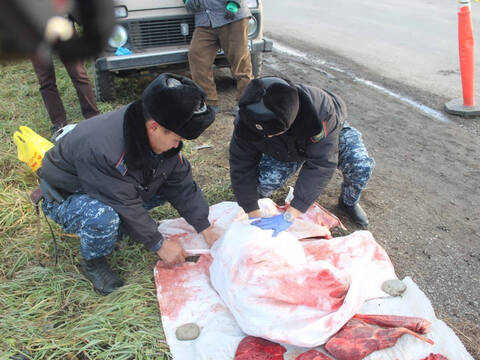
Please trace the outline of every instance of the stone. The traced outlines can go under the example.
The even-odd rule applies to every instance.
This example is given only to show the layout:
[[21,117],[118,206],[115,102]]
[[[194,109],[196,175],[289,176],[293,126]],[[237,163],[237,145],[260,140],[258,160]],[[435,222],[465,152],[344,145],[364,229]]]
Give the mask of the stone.
[[381,286],[381,289],[386,293],[392,296],[400,296],[404,293],[406,289],[406,285],[400,280],[396,279],[392,279],[394,280],[388,280],[383,282]]
[[192,340],[197,339],[200,333],[200,329],[198,325],[194,323],[187,323],[180,326],[176,329],[176,337],[177,339],[183,341]]

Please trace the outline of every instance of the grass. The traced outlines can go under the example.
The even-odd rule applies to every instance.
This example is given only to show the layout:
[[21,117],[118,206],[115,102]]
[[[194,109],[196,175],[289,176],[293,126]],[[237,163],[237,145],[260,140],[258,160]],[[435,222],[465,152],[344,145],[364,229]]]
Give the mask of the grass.
[[[60,227],[50,221],[58,240],[59,264],[54,266],[53,245],[48,227],[42,217],[40,236],[39,257],[45,267],[40,265],[35,251],[36,235],[36,214],[28,195],[37,185],[36,177],[25,164],[18,160],[12,136],[20,125],[26,125],[46,138],[50,137],[50,122],[39,92],[37,80],[30,61],[0,64],[0,207],[0,313],[0,359],[170,359],[162,328],[154,286],[153,269],[158,257],[138,244],[122,241],[110,260],[113,268],[118,269],[127,285],[109,296],[102,296],[94,292],[91,285],[80,272],[80,257],[78,239],[73,235],[64,234]],[[228,145],[214,134],[231,131],[231,124],[217,121],[206,134],[195,142],[186,142],[184,153],[193,165],[195,175],[210,203],[233,199],[229,182],[225,153]],[[75,90],[62,64],[56,61],[57,84],[70,122],[80,122],[82,118]],[[151,79],[145,78],[137,80],[117,80],[118,97],[114,103],[98,103],[101,113],[113,110],[137,99]],[[175,210],[168,205],[151,211],[155,219],[179,217]],[[214,143],[214,148],[199,150],[193,148],[206,142]]]
[[[153,268],[158,258],[138,244],[122,241],[110,259],[111,266],[119,271],[126,285],[111,295],[104,297],[94,292],[91,285],[80,272],[80,257],[78,239],[73,235],[64,234],[59,226],[51,223],[58,240],[59,264],[54,266],[53,244],[47,224],[41,219],[39,258],[46,266],[41,266],[35,250],[36,236],[36,213],[29,199],[29,192],[37,186],[37,179],[28,167],[17,159],[16,147],[11,137],[21,124],[28,126],[49,139],[51,125],[40,95],[36,77],[29,61],[8,64],[0,64],[0,258],[0,359],[24,360],[29,359],[170,359],[168,347],[163,333],[154,286]],[[200,185],[210,204],[234,199],[230,186],[228,171],[228,142],[232,129],[232,119],[228,112],[233,104],[234,90],[230,79],[220,79],[216,86],[221,90],[223,112],[198,140],[186,142],[183,152],[192,164],[195,178]],[[97,104],[102,113],[116,109],[138,98],[150,79],[144,78],[137,80],[117,80],[117,98],[115,102]],[[56,63],[57,82],[70,122],[80,122],[82,118],[75,91],[62,64]],[[474,357],[480,359],[480,351],[477,346],[479,334],[461,322],[448,321]],[[179,215],[170,205],[151,210],[154,219],[175,218]],[[334,202],[337,196],[339,180],[335,179],[321,198],[322,205]],[[285,193],[277,193],[273,200],[281,203]],[[212,144],[211,148],[195,150],[196,145]]]

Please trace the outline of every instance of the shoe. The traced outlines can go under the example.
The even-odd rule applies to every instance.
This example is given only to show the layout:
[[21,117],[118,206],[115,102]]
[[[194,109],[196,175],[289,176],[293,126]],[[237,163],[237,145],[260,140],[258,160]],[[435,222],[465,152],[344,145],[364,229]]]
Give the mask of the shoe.
[[87,278],[93,285],[96,290],[103,295],[107,295],[111,293],[120,287],[124,285],[123,281],[120,278],[116,273],[111,270],[106,258],[107,257],[101,257],[96,259],[88,260],[82,259],[82,265],[83,273]]
[[59,130],[63,128],[66,124],[56,124],[52,126],[51,125],[50,131],[51,129],[52,137],[55,137],[57,132],[59,132]]
[[[56,125],[52,127],[53,134],[51,138],[51,142],[56,143],[64,136],[69,132],[75,128],[77,124],[66,124],[60,127]],[[54,129],[58,129],[55,132]]]
[[340,197],[338,204],[339,208],[345,212],[350,218],[354,223],[360,226],[364,229],[367,229],[369,224],[368,218],[365,212],[362,208],[358,203],[352,206],[348,206],[348,205],[344,203],[343,199]]
[[232,111],[232,115],[235,117],[237,117],[239,112],[239,106],[237,105],[233,107]]

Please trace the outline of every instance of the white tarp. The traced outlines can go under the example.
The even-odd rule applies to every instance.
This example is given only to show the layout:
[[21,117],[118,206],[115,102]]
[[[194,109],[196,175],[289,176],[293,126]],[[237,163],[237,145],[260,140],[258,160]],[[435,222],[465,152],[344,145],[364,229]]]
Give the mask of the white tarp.
[[[208,255],[202,255],[197,263],[187,263],[172,269],[164,268],[160,261],[156,266],[154,272],[160,311],[165,336],[174,360],[233,360],[238,345],[245,336],[230,312],[211,285],[208,271],[212,258]],[[374,352],[364,360],[420,360],[432,353],[439,353],[451,360],[473,360],[453,331],[442,321],[436,318],[430,302],[423,292],[416,285],[410,277],[402,280],[408,286],[403,296],[395,298],[390,297],[367,301],[358,313],[413,316],[421,317],[431,322],[431,328],[426,336],[435,341],[435,345],[429,345],[409,335],[402,336],[394,347]],[[175,331],[181,324],[195,322],[202,330],[197,340],[187,341],[176,340]],[[310,349],[286,345],[287,351],[284,355],[284,360],[295,360],[295,357]],[[326,352],[321,346],[317,350]]]
[[[213,260],[210,255],[202,255],[197,263],[190,262],[171,268],[165,268],[160,260],[154,270],[158,301],[165,335],[174,360],[233,360],[236,349],[239,343],[246,335],[241,329],[230,311],[211,284],[209,269]],[[458,338],[446,324],[436,318],[430,303],[425,295],[410,278],[404,278],[404,283],[408,286],[404,296],[396,298],[386,297],[365,302],[357,313],[404,315],[421,317],[433,323],[427,336],[436,342],[433,346],[422,342],[408,335],[404,335],[394,347],[375,352],[366,357],[367,360],[419,360],[431,353],[440,353],[452,360],[468,360],[472,359]],[[330,260],[339,264],[357,256],[362,256],[363,246],[359,247],[360,253],[355,253],[356,247],[350,247],[356,240],[361,244],[368,232],[357,232],[347,237],[324,240],[313,240],[301,241],[306,261]],[[226,229],[234,219],[245,221],[245,214],[235,205],[222,203],[211,207],[211,221],[215,221]],[[184,219],[168,220],[174,226],[170,229],[174,234],[185,233],[178,237],[178,241],[197,252],[208,252],[206,244],[200,241],[194,246],[189,240],[198,237],[193,229],[183,225]],[[198,324],[201,329],[200,337],[192,341],[178,341],[174,333],[179,325],[192,322]],[[309,349],[286,344],[287,351],[284,356],[284,360],[294,360],[296,356]],[[372,295],[375,290],[381,295],[378,285],[379,280],[370,279],[371,288],[365,290]],[[370,258],[384,258],[385,254],[381,250],[367,253]],[[267,201],[267,211],[280,212],[281,208],[271,206]],[[313,215],[309,220],[319,221],[316,225],[328,225],[320,223],[320,216]],[[354,290],[351,285],[348,292],[353,294]],[[335,247],[340,253],[331,252]],[[354,251],[353,255],[343,252]],[[323,346],[315,349],[324,351]],[[215,212],[215,207],[222,210]],[[304,231],[307,237],[309,231]],[[221,241],[216,246],[221,247]],[[320,207],[321,213],[325,210]],[[298,247],[295,251],[299,253]]]

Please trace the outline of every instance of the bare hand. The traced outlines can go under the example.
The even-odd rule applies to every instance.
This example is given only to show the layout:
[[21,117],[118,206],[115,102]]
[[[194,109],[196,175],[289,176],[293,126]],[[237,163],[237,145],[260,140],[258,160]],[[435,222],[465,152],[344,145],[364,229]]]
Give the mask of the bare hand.
[[290,212],[292,215],[295,220],[296,218],[301,216],[303,213],[297,209],[291,206],[286,210],[286,211]]
[[157,251],[157,255],[169,266],[180,263],[185,262],[186,253],[182,246],[177,243],[170,240],[165,239],[160,249]]
[[220,236],[215,230],[214,230],[212,225],[209,226],[209,227],[201,232],[205,240],[209,246],[212,246],[215,242]]

